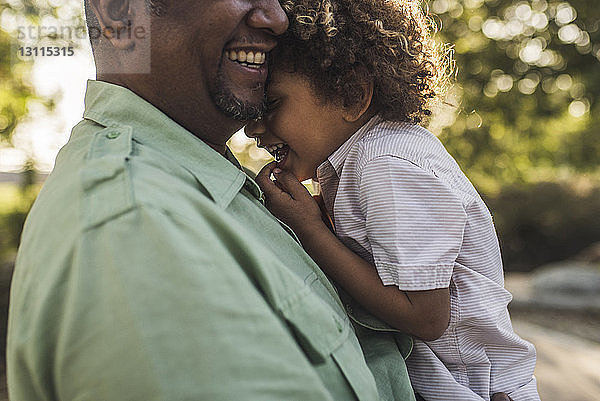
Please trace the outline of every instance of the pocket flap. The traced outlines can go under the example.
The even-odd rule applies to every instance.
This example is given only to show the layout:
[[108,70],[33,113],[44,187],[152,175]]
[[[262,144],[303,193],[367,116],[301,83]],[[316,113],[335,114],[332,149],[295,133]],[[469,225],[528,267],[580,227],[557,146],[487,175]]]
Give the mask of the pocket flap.
[[347,317],[339,315],[328,305],[312,292],[308,286],[287,299],[280,309],[283,316],[291,328],[298,341],[313,363],[323,363],[327,357],[345,341],[349,333],[350,325]]

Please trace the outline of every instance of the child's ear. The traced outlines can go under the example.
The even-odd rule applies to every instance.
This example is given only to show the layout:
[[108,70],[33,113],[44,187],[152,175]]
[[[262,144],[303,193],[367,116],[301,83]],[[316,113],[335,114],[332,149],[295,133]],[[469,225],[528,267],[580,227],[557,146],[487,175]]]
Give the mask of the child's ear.
[[345,121],[353,123],[360,119],[364,115],[371,105],[372,100],[374,91],[374,83],[372,79],[368,81],[363,81],[360,86],[361,89],[360,94],[360,99],[353,105],[344,109],[344,113],[343,117]]
[[133,21],[131,19],[130,0],[90,0],[90,4],[100,26],[102,36],[110,41],[113,46],[118,49],[125,50],[131,48],[134,44],[133,37],[130,31],[132,28]]

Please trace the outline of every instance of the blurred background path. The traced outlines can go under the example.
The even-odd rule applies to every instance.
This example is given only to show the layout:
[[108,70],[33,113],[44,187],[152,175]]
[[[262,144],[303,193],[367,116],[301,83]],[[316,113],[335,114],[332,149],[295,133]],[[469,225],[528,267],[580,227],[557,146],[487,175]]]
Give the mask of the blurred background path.
[[516,332],[529,341],[535,344],[538,358],[535,374],[538,381],[538,390],[543,401],[600,401],[600,343],[582,339],[574,335],[563,333],[534,324],[528,322],[520,318],[514,318],[513,323]]
[[[535,345],[537,352],[537,363],[535,373],[538,383],[538,390],[543,401],[600,401],[600,303],[596,302],[595,297],[600,295],[600,288],[593,287],[600,278],[600,269],[573,264],[569,262],[547,268],[535,273],[507,273],[505,287],[513,293],[513,302],[509,305],[514,328],[517,333]],[[556,277],[556,271],[569,272],[561,277]],[[552,275],[553,280],[550,284],[545,279]],[[549,298],[553,303],[545,302]]]

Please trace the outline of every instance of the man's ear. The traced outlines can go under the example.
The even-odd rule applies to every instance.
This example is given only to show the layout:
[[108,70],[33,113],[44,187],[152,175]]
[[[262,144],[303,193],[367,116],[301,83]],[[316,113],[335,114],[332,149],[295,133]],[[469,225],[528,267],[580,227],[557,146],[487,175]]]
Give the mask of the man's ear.
[[133,25],[133,14],[131,8],[131,0],[89,0],[90,5],[99,23],[102,37],[108,39],[115,48],[122,50],[126,50],[132,48],[135,43],[132,33]]
[[374,83],[372,79],[368,80],[370,81],[365,81],[360,84],[360,97],[356,103],[352,106],[345,108],[343,117],[345,121],[353,123],[360,119],[364,115],[371,105],[372,100],[374,91]]

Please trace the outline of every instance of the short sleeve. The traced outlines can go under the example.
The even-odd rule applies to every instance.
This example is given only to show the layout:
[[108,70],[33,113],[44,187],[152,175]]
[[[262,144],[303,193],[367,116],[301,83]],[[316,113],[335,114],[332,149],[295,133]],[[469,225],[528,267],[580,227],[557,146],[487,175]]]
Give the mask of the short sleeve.
[[466,213],[461,201],[451,188],[430,172],[405,159],[392,156],[381,156],[370,161],[361,169],[359,189],[360,208],[365,218],[367,235],[376,267],[384,285],[395,285],[404,290],[425,290],[448,287],[456,258],[461,248],[466,221]]

